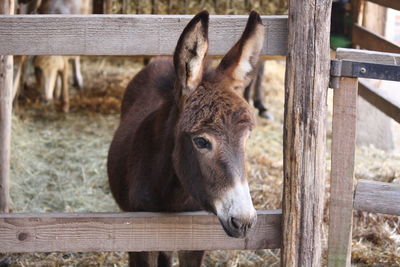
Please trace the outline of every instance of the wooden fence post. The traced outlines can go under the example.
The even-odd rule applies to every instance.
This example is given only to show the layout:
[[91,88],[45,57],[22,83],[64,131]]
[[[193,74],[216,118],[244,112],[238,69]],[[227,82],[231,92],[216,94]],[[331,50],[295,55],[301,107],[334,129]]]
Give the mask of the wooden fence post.
[[158,0],[151,0],[151,14],[157,14],[158,12]]
[[353,216],[354,166],[354,158],[356,134],[358,82],[358,78],[340,78],[340,87],[334,90],[333,111],[332,144],[331,177],[329,213],[328,266],[351,266],[351,245]]
[[[9,212],[9,203],[10,199],[9,194],[9,184],[10,162],[10,146],[11,134],[12,100],[13,76],[13,56],[4,55],[0,55],[0,212]],[[0,14],[14,14],[14,0],[3,0],[0,6]]]
[[321,232],[323,213],[325,178],[326,114],[326,96],[328,87],[330,62],[329,39],[331,0],[291,0],[289,4],[289,32],[285,87],[284,152],[284,181],[283,204],[283,240],[281,265],[286,267],[299,266],[321,266]]
[[135,0],[136,8],[136,14],[140,14],[141,12],[141,7],[140,0]]
[[112,12],[113,0],[106,0],[105,5],[105,13],[108,14],[112,14]]
[[128,0],[122,0],[121,4],[122,6],[122,12],[120,13],[124,14],[128,14],[129,13],[129,9],[128,8],[129,4]]
[[174,0],[168,0],[167,3],[167,14],[171,14],[172,13],[173,1]]
[[93,14],[104,14],[104,0],[93,0],[92,6],[92,10]]

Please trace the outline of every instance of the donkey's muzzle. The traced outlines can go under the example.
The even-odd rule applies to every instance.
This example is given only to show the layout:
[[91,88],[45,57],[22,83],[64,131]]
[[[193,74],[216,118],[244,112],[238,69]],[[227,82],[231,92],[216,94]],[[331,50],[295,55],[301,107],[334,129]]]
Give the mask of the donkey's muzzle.
[[250,229],[256,225],[257,217],[256,213],[253,214],[255,215],[249,216],[244,217],[246,218],[236,217],[230,217],[225,221],[220,220],[221,224],[227,235],[231,237],[240,238],[245,238],[248,234],[250,231]]
[[215,211],[225,231],[229,236],[233,237],[242,238],[246,237],[250,229],[255,225],[257,218],[257,214],[252,202],[248,185],[247,181],[235,183],[235,185],[224,192],[219,199],[214,202]]

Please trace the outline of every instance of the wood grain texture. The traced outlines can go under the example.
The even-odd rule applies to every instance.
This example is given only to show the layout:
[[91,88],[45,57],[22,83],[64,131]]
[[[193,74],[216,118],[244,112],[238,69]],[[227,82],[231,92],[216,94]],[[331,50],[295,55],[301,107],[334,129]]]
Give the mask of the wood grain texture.
[[321,232],[323,213],[325,179],[326,113],[326,96],[329,78],[330,59],[329,40],[330,14],[332,1],[312,0],[290,1],[289,10],[289,23],[288,52],[286,69],[285,92],[284,143],[284,182],[283,205],[283,237],[282,266],[288,267],[297,266],[321,266]]
[[400,216],[400,184],[393,184],[389,183],[372,181],[364,180],[359,180],[356,187],[354,201],[354,209],[359,210],[370,212],[388,214]]
[[201,212],[175,214],[137,213],[91,213],[87,214],[71,213],[54,214],[50,213],[36,214],[0,214],[0,253],[27,252],[74,252],[111,251],[160,251],[193,250],[238,249],[252,249],[279,248],[281,244],[281,211],[277,210],[270,211],[258,211],[258,217],[257,224],[247,239],[239,239],[228,237],[223,230],[216,216]]
[[378,4],[382,6],[391,8],[395,9],[400,10],[400,1],[396,0],[369,0],[367,1],[372,2]]
[[372,87],[365,82],[359,81],[359,89],[358,94],[367,101],[388,116],[400,123],[400,102],[390,98],[384,95],[380,89]]
[[357,24],[353,24],[352,39],[353,43],[361,46],[362,48],[370,50],[383,51],[381,52],[400,53],[400,47],[394,43],[387,40],[383,37],[369,30],[364,27]]
[[336,52],[336,58],[338,59],[358,61],[373,63],[380,64],[395,65],[400,66],[400,54],[392,53],[381,52],[366,50],[353,49],[343,48],[338,48]]
[[386,18],[387,8],[384,7],[371,2],[365,1],[364,0],[363,14],[363,18],[360,24],[361,25],[374,33],[379,35],[383,37],[384,35],[386,22]]
[[[179,37],[184,27],[193,16],[189,15],[37,15],[33,16],[25,15],[15,15],[13,16],[0,16],[0,54],[15,55],[40,55],[44,54],[63,55],[172,55]],[[210,16],[209,40],[210,39],[209,55],[223,55],[234,45],[243,32],[248,16],[237,15],[233,16],[223,15]],[[266,33],[264,45],[262,55],[285,55],[287,51],[287,16],[263,16],[262,20],[266,28]]]
[[352,229],[353,214],[352,216],[353,204],[354,156],[356,139],[357,101],[357,87],[358,83],[356,78],[348,78],[342,77],[340,80],[340,88],[334,89],[333,110],[332,143],[331,178],[330,192],[329,213],[329,228],[328,251],[328,266],[350,266]]
[[[0,212],[9,212],[9,203],[10,199],[9,194],[9,185],[10,163],[10,152],[11,130],[12,95],[13,81],[13,57],[0,54]],[[14,14],[14,0],[3,0],[0,4],[0,14]]]

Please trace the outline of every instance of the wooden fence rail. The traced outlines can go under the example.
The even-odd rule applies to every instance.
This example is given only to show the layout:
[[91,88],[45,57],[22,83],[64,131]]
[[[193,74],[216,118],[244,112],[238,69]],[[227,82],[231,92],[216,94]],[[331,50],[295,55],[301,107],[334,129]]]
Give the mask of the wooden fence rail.
[[[177,40],[184,27],[193,16],[187,15],[34,15],[17,15],[9,16],[3,14],[0,18],[0,55],[39,55],[43,54],[54,55],[171,55],[175,48]],[[210,41],[209,55],[224,55],[239,38],[244,29],[248,16],[237,15],[233,16],[221,15],[212,15],[210,19],[209,37]],[[266,27],[266,33],[264,45],[262,55],[287,55],[287,16],[262,16],[263,23]]]
[[400,123],[400,102],[397,101],[386,96],[382,93],[380,89],[374,88],[363,81],[359,81],[359,89],[358,94],[367,101],[388,116]]
[[395,184],[380,182],[364,180],[359,180],[356,187],[354,199],[354,209],[359,210],[377,213],[382,213],[400,216],[400,184]]
[[373,32],[364,27],[354,23],[352,34],[353,43],[359,45],[364,49],[381,51],[385,52],[398,53],[400,54],[400,46],[386,39],[380,35]]
[[358,61],[372,63],[392,65],[400,65],[400,54],[384,52],[373,51],[367,50],[363,50],[344,48],[337,48],[336,54],[338,59]]
[[0,214],[0,253],[29,252],[82,252],[105,251],[160,251],[193,250],[238,249],[255,249],[280,248],[282,236],[281,227],[281,210],[271,210],[269,211],[258,211],[257,224],[248,237],[244,239],[231,238],[226,235],[216,216],[201,212],[182,213],[178,214],[158,213],[66,213],[20,214],[16,213],[6,214]]
[[400,10],[400,1],[398,0],[369,0],[367,1],[372,2],[378,4],[382,6],[391,8],[395,9]]

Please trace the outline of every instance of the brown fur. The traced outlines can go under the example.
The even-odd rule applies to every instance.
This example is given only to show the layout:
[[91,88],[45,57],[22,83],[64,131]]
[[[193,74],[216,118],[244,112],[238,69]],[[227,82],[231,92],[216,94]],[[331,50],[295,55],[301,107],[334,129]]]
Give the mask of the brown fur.
[[[69,103],[68,80],[68,57],[58,56],[49,56],[45,55],[43,56],[38,56],[34,57],[33,61],[33,65],[35,68],[35,72],[37,84],[43,99],[46,102],[52,101],[53,97],[58,98],[62,95],[63,105],[63,111],[68,113],[69,109]],[[57,83],[58,77],[61,77],[62,83],[62,92]]]
[[[151,61],[142,71],[137,74],[127,87],[122,104],[120,125],[111,144],[108,157],[108,172],[111,191],[120,208],[125,211],[176,212],[203,210],[217,213],[215,203],[236,183],[247,183],[246,173],[244,165],[246,140],[250,131],[254,124],[254,116],[251,108],[240,94],[251,80],[254,70],[243,71],[241,63],[251,57],[258,57],[262,40],[262,26],[258,13],[252,13],[242,38],[234,48],[234,52],[229,52],[223,61],[225,66],[205,72],[207,68],[205,59],[208,46],[207,34],[208,24],[208,12],[200,12],[186,27],[178,42],[173,59],[169,58],[158,58]],[[171,265],[170,253],[146,253],[130,253],[130,266],[140,266]],[[243,237],[255,222],[255,218],[235,218],[234,225],[220,219],[222,225],[229,236]],[[179,257],[181,266],[200,266],[204,252],[181,252]],[[199,137],[207,139],[209,147],[201,148],[196,145],[194,140]]]
[[[61,78],[62,84],[62,98],[63,104],[62,108],[64,112],[69,112],[69,91],[68,80],[69,66],[68,61],[72,60],[73,65],[74,83],[81,92],[83,89],[83,81],[80,69],[80,57],[78,56],[71,57],[63,56],[58,56],[40,55],[34,57],[33,62],[35,69],[37,85],[43,100],[47,103],[52,101],[53,97],[59,98],[61,94],[57,85],[58,78]],[[20,0],[19,13],[24,14],[80,14],[82,9],[88,5],[87,0]],[[26,66],[27,57],[22,57],[22,59],[19,63],[17,74],[14,81],[14,85],[13,98],[18,95],[20,79],[23,86],[26,78],[26,73],[21,73],[27,71]],[[82,1],[84,5],[80,5]]]

